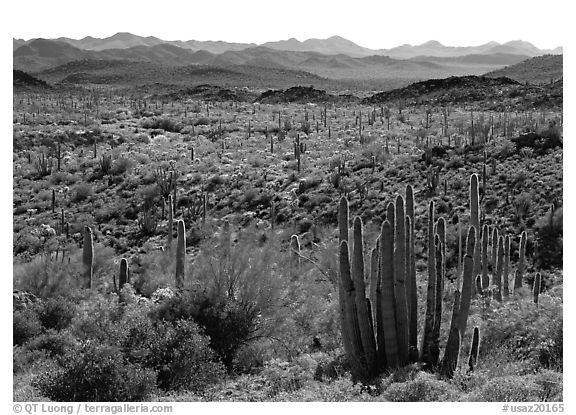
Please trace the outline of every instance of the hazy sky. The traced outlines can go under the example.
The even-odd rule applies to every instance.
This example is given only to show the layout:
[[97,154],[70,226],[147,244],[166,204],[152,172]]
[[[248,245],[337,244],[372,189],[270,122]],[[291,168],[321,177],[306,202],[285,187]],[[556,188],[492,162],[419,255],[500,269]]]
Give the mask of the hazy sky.
[[449,46],[478,45],[492,40],[502,43],[512,40],[526,40],[541,48],[552,48],[567,44],[567,20],[569,0],[528,1],[486,0],[482,1],[448,0],[425,1],[421,0],[374,1],[370,0],[338,1],[289,0],[279,1],[245,0],[240,1],[220,0],[191,1],[185,2],[170,0],[147,2],[104,0],[85,2],[75,0],[33,1],[5,3],[1,7],[9,10],[4,29],[10,37],[29,39],[38,37],[51,38],[62,37],[81,38],[86,36],[107,37],[121,31],[144,36],[155,36],[165,40],[218,40],[260,43],[294,37],[301,40],[339,35],[366,47],[375,48],[390,48],[404,43],[419,44],[432,39]]

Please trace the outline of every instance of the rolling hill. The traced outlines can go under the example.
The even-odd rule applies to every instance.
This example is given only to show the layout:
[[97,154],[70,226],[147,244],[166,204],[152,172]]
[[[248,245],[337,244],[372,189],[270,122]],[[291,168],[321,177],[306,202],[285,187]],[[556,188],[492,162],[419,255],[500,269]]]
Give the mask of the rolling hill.
[[491,77],[500,77],[504,76],[523,83],[528,82],[534,84],[548,83],[563,78],[563,55],[545,55],[532,58],[510,66],[487,73],[486,76]]

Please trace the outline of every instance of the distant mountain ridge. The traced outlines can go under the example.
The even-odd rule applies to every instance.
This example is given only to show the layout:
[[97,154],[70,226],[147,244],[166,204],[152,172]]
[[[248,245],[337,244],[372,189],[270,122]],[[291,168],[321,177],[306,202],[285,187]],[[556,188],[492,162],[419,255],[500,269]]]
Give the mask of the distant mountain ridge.
[[[183,41],[179,40],[171,41],[163,40],[152,36],[144,37],[125,32],[120,32],[109,37],[100,39],[89,36],[82,39],[74,39],[63,37],[54,40],[67,43],[80,49],[91,51],[102,51],[108,49],[125,49],[137,46],[156,46],[162,44],[167,44],[193,51],[205,50],[211,53],[218,54],[228,51],[237,51],[258,46],[285,51],[315,52],[328,55],[343,54],[353,57],[362,57],[374,55],[383,55],[399,59],[407,59],[419,56],[450,57],[461,56],[472,54],[489,54],[500,53],[524,55],[531,57],[547,54],[562,54],[564,50],[560,47],[553,49],[539,49],[530,43],[525,41],[516,40],[501,44],[492,41],[482,45],[461,47],[444,46],[440,42],[432,40],[419,45],[410,45],[406,44],[389,49],[372,49],[360,46],[353,42],[338,36],[333,36],[326,39],[308,39],[304,41],[300,41],[294,38],[266,43],[259,45],[252,43],[237,43],[221,41],[201,41],[193,40]],[[34,40],[13,39],[13,50]]]

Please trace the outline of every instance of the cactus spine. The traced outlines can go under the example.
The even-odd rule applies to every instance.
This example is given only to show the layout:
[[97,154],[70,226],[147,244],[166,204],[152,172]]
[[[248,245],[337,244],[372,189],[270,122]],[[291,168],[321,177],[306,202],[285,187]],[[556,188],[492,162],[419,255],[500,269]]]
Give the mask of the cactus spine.
[[175,280],[176,288],[180,290],[184,287],[185,273],[185,255],[186,245],[185,224],[183,220],[179,220],[177,223],[177,237],[176,260],[176,269]]

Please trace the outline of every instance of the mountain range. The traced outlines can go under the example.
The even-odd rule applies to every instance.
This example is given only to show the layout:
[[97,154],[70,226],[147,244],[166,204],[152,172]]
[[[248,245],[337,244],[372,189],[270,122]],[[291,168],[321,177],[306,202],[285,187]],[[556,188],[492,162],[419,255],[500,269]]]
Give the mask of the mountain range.
[[[184,49],[194,51],[204,50],[214,54],[218,54],[228,51],[237,51],[258,46],[285,51],[315,52],[328,55],[343,54],[353,57],[364,57],[374,55],[381,55],[399,59],[407,59],[419,56],[450,57],[461,56],[473,54],[491,54],[500,53],[524,55],[531,57],[546,54],[562,54],[562,46],[554,49],[539,49],[529,42],[517,40],[501,44],[492,41],[482,45],[462,47],[443,46],[440,42],[432,40],[419,45],[403,45],[389,49],[372,49],[360,46],[353,42],[338,36],[333,36],[326,39],[311,39],[300,41],[294,38],[257,45],[253,43],[233,43],[221,41],[198,41],[194,40],[182,41],[167,41],[152,36],[144,37],[124,32],[119,32],[112,36],[100,39],[89,36],[79,40],[63,37],[51,40],[67,43],[80,49],[92,51],[100,51],[108,49],[125,49],[137,46],[156,46],[162,44],[168,44]],[[13,50],[34,40],[13,39]]]
[[[224,69],[231,71],[226,73],[230,79],[247,79],[252,72],[255,78],[278,80],[284,75],[289,82],[300,84],[306,79],[315,83],[334,80],[363,85],[362,89],[386,88],[420,80],[453,76],[480,75],[522,62],[534,56],[540,56],[551,51],[541,50],[527,42],[515,41],[501,45],[493,42],[476,47],[447,47],[433,41],[417,46],[402,46],[388,50],[370,50],[337,36],[326,39],[312,39],[302,42],[295,39],[258,45],[236,43],[187,41],[167,42],[155,37],[142,37],[126,33],[120,33],[104,39],[89,37],[78,40],[64,38],[54,39],[13,40],[13,68],[31,73],[48,82],[94,82],[110,83],[110,79],[130,80],[129,70],[139,74],[135,79],[146,81],[145,67],[154,72],[153,79],[162,80],[162,72],[173,74],[184,82],[188,73],[210,79]],[[271,78],[265,71],[274,71]]]

